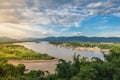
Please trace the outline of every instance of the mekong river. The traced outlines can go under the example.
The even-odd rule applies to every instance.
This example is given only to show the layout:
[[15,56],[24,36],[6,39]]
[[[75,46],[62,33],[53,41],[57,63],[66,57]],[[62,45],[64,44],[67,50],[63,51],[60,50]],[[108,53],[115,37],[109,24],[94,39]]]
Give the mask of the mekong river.
[[76,53],[77,56],[78,54],[82,57],[85,56],[83,57],[88,57],[90,59],[93,57],[97,57],[103,60],[104,58],[104,56],[102,52],[98,51],[85,51],[87,50],[82,51],[78,50],[74,50],[70,48],[64,48],[57,46],[55,46],[48,43],[50,42],[42,42],[38,43],[34,42],[25,42],[21,43],[16,43],[14,44],[21,45],[22,45],[27,48],[37,52],[44,53],[59,59],[63,59],[69,61],[67,60],[72,60],[73,59],[73,55]]

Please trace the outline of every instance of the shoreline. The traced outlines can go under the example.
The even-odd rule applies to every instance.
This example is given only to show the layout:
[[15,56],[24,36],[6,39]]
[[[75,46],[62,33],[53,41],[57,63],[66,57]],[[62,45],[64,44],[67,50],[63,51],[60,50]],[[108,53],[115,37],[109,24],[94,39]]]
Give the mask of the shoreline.
[[102,49],[95,47],[96,48],[88,47],[76,47],[74,48],[70,46],[71,47],[65,46],[61,45],[63,46],[59,45],[58,45],[58,47],[65,48],[70,48],[75,50],[84,51],[98,51],[105,52],[109,52],[111,50],[107,49]]
[[58,61],[58,59],[52,59],[50,60],[8,60],[8,63],[14,62],[23,63],[32,63],[45,62],[49,62],[54,61]]

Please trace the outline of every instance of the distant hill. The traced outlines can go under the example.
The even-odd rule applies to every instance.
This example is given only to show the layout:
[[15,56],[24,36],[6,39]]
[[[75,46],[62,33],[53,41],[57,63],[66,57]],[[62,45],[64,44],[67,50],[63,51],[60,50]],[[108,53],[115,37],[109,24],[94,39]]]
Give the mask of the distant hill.
[[33,41],[50,41],[63,42],[108,42],[112,43],[110,42],[115,43],[120,43],[120,37],[92,37],[78,36],[74,36],[70,37],[54,37],[40,38],[28,38],[24,40]]
[[18,41],[16,39],[12,39],[7,37],[0,37],[0,43],[9,42],[13,42]]

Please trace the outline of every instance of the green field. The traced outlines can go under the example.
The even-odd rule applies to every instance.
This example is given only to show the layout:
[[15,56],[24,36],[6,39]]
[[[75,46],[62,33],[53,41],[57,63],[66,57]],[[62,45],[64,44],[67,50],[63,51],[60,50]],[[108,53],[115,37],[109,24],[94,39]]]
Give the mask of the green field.
[[52,59],[54,58],[46,54],[42,54],[37,52],[35,52],[26,48],[25,47],[20,45],[6,44],[0,44],[0,57],[3,57],[7,59],[10,59],[19,60],[17,59],[22,60],[39,60],[43,59],[41,60],[45,59],[44,60]]

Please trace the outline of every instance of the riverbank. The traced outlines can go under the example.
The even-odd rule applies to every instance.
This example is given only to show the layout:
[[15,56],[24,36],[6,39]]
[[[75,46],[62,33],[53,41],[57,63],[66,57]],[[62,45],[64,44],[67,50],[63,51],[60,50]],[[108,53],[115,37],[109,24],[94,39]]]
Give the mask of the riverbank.
[[71,48],[75,50],[86,51],[96,51],[105,52],[109,52],[111,50],[107,49],[101,49],[97,47],[92,47],[94,48],[90,47],[76,47],[74,48],[70,46],[71,47],[60,45],[59,46],[59,47],[66,48]]
[[51,56],[44,53],[34,51],[30,49],[26,48],[25,47],[21,45],[11,44],[0,44],[0,57],[3,57],[9,60],[50,60],[55,58]]
[[55,59],[51,60],[8,60],[8,63],[12,64],[16,66],[19,64],[24,64],[26,68],[26,72],[28,72],[32,70],[38,70],[47,71],[52,74],[55,73],[56,65],[58,63],[58,59]]
[[118,46],[118,44],[108,43],[98,43],[84,42],[49,42],[49,43],[59,47],[68,48],[70,48],[74,50],[87,51],[96,51],[105,52],[109,52],[110,49],[114,46]]

